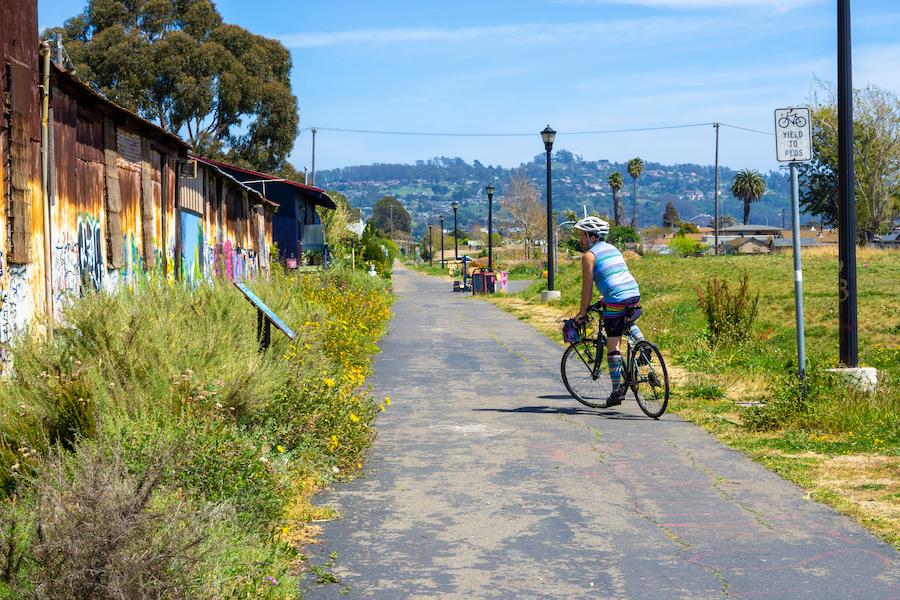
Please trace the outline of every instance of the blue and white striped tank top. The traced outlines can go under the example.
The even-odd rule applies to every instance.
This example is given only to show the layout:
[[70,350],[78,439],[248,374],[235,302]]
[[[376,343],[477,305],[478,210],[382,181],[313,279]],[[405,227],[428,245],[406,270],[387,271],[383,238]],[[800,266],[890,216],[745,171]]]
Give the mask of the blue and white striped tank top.
[[621,252],[613,246],[603,241],[598,241],[590,250],[595,256],[595,263],[593,273],[594,282],[597,288],[607,303],[616,303],[640,295],[637,282],[631,275]]

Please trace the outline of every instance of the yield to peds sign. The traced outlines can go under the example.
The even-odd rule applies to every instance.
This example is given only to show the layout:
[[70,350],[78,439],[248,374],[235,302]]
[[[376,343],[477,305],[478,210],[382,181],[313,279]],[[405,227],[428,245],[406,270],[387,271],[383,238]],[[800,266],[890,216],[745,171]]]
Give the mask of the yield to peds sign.
[[801,108],[775,109],[775,125],[777,160],[781,162],[803,162],[811,160],[812,156],[810,129],[810,108]]

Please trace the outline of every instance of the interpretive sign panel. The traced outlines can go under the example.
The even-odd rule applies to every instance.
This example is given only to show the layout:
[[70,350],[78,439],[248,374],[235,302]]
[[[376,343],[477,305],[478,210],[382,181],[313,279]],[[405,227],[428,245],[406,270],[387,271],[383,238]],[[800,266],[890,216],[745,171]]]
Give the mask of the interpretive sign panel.
[[258,310],[265,318],[269,322],[273,324],[280,330],[290,339],[296,339],[296,334],[274,314],[270,308],[265,304],[252,292],[242,283],[238,282],[233,283]]

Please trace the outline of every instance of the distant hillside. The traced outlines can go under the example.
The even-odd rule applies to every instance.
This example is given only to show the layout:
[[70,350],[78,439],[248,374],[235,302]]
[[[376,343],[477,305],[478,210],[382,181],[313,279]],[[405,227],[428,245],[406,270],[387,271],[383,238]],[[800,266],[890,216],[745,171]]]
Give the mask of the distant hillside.
[[[413,216],[414,232],[421,234],[441,213],[452,220],[451,201],[459,202],[458,215],[460,229],[467,229],[475,224],[485,224],[487,219],[487,199],[484,189],[489,183],[495,185],[494,210],[499,210],[498,199],[502,197],[504,187],[517,169],[483,165],[478,159],[471,165],[459,158],[438,157],[413,164],[374,164],[316,172],[317,185],[346,195],[354,206],[362,208],[364,216],[370,216],[372,207],[378,198],[389,195],[398,199]],[[714,211],[714,167],[688,164],[670,166],[647,162],[637,182],[637,220],[641,228],[660,226],[667,202],[672,202],[683,221],[691,220],[701,226],[709,224]],[[580,215],[586,206],[588,213],[595,210],[601,215],[612,214],[613,198],[607,182],[608,176],[615,171],[622,173],[625,184],[621,191],[627,214],[631,217],[633,183],[624,163],[614,163],[604,160],[587,161],[565,150],[559,150],[553,156],[553,207],[555,211],[571,210]],[[752,224],[791,225],[790,181],[787,173],[771,171],[762,174],[767,184],[767,194],[751,207],[750,220]],[[735,173],[728,167],[719,167],[719,215],[732,215],[738,223],[742,221],[743,207],[730,193],[731,181]],[[546,178],[545,155],[539,155],[531,162],[521,165],[534,180],[538,188],[545,194]],[[809,219],[801,214],[804,223]]]

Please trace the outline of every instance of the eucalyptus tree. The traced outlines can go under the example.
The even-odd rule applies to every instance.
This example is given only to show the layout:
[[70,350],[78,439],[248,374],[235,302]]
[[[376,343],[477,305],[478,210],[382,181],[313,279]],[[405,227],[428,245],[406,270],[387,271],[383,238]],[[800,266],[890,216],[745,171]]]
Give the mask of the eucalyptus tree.
[[748,224],[751,203],[759,200],[766,191],[766,182],[757,170],[744,169],[735,174],[732,181],[732,186],[731,190],[733,195],[744,203],[744,208],[743,225]]
[[636,179],[642,174],[644,167],[643,161],[639,158],[634,158],[627,162],[627,171],[632,178],[634,183],[633,196],[633,215],[631,225],[632,228],[637,229],[636,212]]
[[107,98],[189,141],[195,153],[268,172],[282,169],[297,137],[299,117],[296,97],[291,93],[290,74],[293,66],[289,50],[278,41],[257,35],[238,26],[224,23],[212,0],[89,0],[83,12],[65,21],[63,26],[43,32],[44,40],[60,36],[76,73]]
[[624,224],[624,209],[622,205],[621,195],[620,191],[624,184],[623,178],[621,173],[617,171],[612,173],[608,177],[608,183],[613,193],[613,209],[616,225]]

